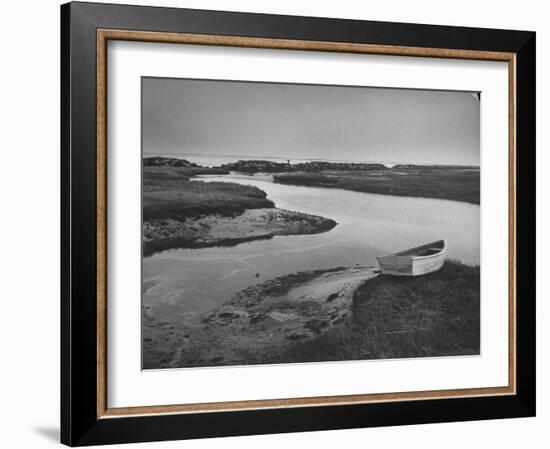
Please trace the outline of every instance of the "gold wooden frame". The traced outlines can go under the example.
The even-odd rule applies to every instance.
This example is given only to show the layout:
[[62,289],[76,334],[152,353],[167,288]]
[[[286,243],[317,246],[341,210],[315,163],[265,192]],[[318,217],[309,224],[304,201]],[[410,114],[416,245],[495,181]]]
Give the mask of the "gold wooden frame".
[[[337,405],[412,400],[491,396],[516,394],[516,181],[516,53],[484,51],[345,43],[258,38],[229,36],[150,32],[109,29],[97,29],[97,39],[97,355],[97,418],[111,418],[125,416],[179,413],[193,413],[235,410]],[[509,75],[509,150],[509,190],[508,194],[509,220],[509,323],[508,386],[495,387],[354,395],[293,398],[225,402],[108,408],[107,395],[107,300],[106,296],[107,266],[107,171],[107,43],[113,40],[261,48],[352,53],[497,61],[507,62]]]

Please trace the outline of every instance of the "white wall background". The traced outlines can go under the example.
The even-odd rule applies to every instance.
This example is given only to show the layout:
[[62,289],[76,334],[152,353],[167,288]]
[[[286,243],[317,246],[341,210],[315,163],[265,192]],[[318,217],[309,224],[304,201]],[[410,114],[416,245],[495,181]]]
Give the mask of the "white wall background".
[[[0,329],[1,368],[0,373],[0,446],[8,448],[32,448],[55,447],[58,441],[59,393],[59,48],[59,0],[28,0],[24,2],[6,2],[2,7],[0,109],[2,160],[0,175],[0,191],[3,218],[0,222],[3,314]],[[542,170],[550,164],[548,132],[550,88],[546,80],[550,79],[550,15],[544,2],[535,0],[487,2],[472,0],[451,3],[432,0],[387,0],[382,2],[271,0],[260,2],[248,0],[128,1],[137,4],[361,19],[533,30],[537,32],[537,92],[538,164],[537,271],[539,275],[538,296],[538,418],[293,434],[231,438],[211,440],[142,444],[135,447],[225,448],[336,447],[397,447],[448,448],[481,447],[516,448],[527,444],[532,448],[549,447],[550,391],[548,380],[550,373],[550,326],[543,327],[549,311],[550,289],[542,276],[550,267],[541,254],[550,249],[548,233],[539,232],[550,226],[550,215],[545,193],[550,191],[550,177]]]

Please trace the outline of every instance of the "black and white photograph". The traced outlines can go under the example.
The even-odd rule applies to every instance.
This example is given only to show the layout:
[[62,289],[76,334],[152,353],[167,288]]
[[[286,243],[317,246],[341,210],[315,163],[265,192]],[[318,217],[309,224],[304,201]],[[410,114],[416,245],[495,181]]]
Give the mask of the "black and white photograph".
[[480,355],[480,92],[217,80],[142,77],[142,369],[154,369]]

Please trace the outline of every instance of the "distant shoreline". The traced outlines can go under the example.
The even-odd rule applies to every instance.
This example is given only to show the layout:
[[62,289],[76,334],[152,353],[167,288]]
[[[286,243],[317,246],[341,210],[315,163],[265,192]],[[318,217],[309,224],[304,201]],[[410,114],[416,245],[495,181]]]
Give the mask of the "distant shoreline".
[[375,160],[341,159],[315,158],[298,158],[291,156],[281,157],[267,156],[258,157],[234,154],[214,155],[205,155],[198,153],[182,153],[160,152],[143,152],[143,159],[147,159],[157,157],[169,158],[179,160],[184,160],[206,167],[219,167],[223,165],[243,161],[260,160],[264,161],[284,163],[289,161],[293,164],[316,162],[323,162],[339,164],[343,163],[358,164],[381,164],[391,169],[398,166],[437,167],[445,167],[479,169],[481,166],[474,164],[456,164],[436,162],[414,162]]

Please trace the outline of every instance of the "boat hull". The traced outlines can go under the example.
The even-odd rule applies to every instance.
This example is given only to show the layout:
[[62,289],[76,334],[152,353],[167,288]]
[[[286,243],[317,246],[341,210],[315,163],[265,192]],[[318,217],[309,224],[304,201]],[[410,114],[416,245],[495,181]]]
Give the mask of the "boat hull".
[[444,243],[440,251],[435,254],[427,256],[416,256],[396,254],[377,257],[378,263],[382,274],[387,274],[397,276],[418,276],[438,271],[444,265],[446,250],[446,244]]

